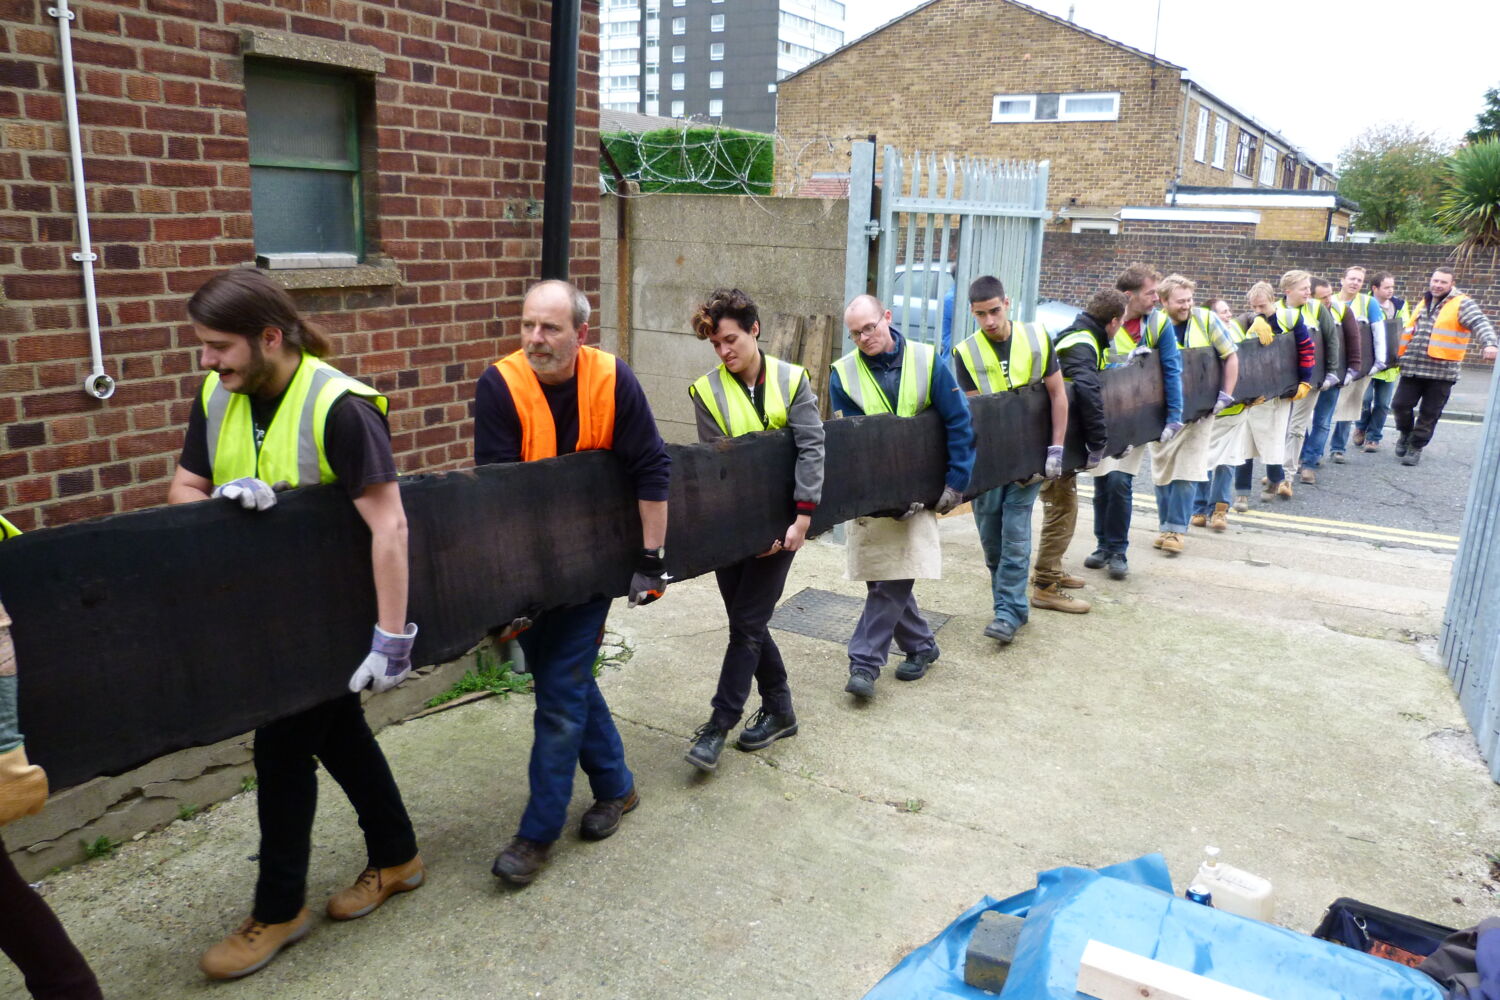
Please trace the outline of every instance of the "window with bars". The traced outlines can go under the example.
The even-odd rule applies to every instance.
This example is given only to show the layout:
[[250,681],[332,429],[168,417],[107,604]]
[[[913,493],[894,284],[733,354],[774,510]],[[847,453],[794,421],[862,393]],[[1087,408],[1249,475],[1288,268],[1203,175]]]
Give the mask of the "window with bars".
[[249,136],[254,243],[257,254],[318,253],[362,255],[364,238],[359,123],[359,93],[355,78],[344,72],[323,72],[258,60],[245,61],[245,95]]

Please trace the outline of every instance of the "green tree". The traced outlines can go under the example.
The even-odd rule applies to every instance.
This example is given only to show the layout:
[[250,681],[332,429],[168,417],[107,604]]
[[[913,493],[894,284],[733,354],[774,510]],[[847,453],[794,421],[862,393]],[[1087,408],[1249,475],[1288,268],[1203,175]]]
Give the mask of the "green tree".
[[1466,143],[1473,144],[1489,139],[1500,138],[1500,88],[1491,88],[1484,94],[1485,108],[1477,115],[1475,128],[1466,133],[1465,138]]
[[1448,164],[1450,185],[1444,196],[1436,220],[1440,226],[1462,233],[1463,238],[1458,247],[1460,263],[1469,261],[1477,251],[1487,249],[1493,252],[1500,248],[1500,139],[1493,138],[1463,147],[1454,153]]
[[1403,122],[1373,127],[1355,138],[1341,155],[1338,193],[1359,204],[1357,223],[1360,229],[1392,231],[1404,222],[1431,223],[1445,186],[1445,165],[1448,151],[1435,136]]

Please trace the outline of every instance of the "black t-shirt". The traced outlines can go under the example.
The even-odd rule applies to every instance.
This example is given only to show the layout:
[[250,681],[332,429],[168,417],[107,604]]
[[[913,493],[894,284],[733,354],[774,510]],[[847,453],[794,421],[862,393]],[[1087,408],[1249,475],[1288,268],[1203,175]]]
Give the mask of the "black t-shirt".
[[[335,402],[329,411],[324,433],[324,447],[329,466],[351,497],[359,497],[368,485],[396,480],[397,476],[386,419],[372,403],[354,393],[347,393]],[[200,402],[195,397],[179,463],[187,471],[211,480],[213,476],[207,448],[207,420]],[[255,429],[257,451],[285,393],[267,401],[251,396],[252,423]]]

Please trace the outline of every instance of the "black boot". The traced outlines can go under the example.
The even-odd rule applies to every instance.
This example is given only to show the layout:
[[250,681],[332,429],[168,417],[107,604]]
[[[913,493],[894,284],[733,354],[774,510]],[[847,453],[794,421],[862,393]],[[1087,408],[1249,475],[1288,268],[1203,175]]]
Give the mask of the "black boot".
[[1401,458],[1405,456],[1409,449],[1409,434],[1400,434],[1394,448],[1394,453],[1397,458]]
[[723,749],[727,735],[727,730],[718,727],[711,721],[696,729],[694,736],[694,742],[685,756],[686,761],[701,770],[712,772],[716,769],[719,757]]
[[783,714],[772,713],[762,707],[742,731],[736,742],[737,748],[743,751],[755,751],[765,748],[777,740],[796,735],[798,731],[798,725],[794,714],[790,712]]

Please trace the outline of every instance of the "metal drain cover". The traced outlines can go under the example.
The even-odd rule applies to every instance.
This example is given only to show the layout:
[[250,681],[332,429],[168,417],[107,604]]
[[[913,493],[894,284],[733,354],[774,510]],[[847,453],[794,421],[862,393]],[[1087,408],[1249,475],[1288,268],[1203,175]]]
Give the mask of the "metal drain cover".
[[[773,615],[769,623],[770,627],[841,644],[847,643],[857,624],[864,605],[863,599],[814,588],[806,588],[784,601]],[[949,615],[923,608],[922,614],[935,633],[950,619]]]

